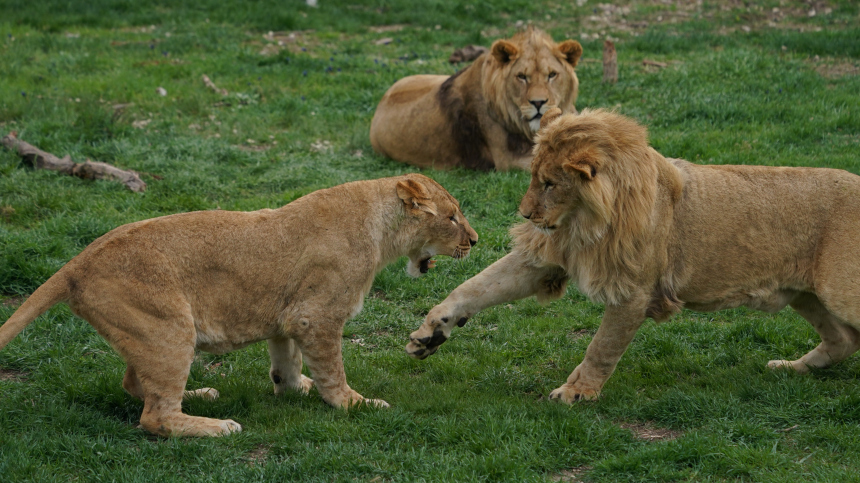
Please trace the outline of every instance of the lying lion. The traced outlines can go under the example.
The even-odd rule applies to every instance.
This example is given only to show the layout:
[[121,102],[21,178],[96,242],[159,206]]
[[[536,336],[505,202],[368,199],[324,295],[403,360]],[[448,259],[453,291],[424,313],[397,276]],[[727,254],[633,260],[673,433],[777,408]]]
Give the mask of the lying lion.
[[518,209],[528,221],[513,228],[514,250],[453,291],[443,302],[431,310],[422,326],[412,334],[407,350],[413,357],[426,358],[449,337],[454,324],[463,325],[470,316],[487,307],[536,294],[539,302],[561,297],[570,278],[588,298],[605,303],[605,315],[579,366],[549,397],[567,402],[596,398],[645,318],[664,321],[684,307],[705,311],[744,306],[775,313],[789,304],[813,325],[823,341],[813,350],[795,361],[772,360],[769,368],[787,367],[801,373],[843,361],[860,347],[860,177],[836,169],[744,166],[700,166],[681,160],[664,158],[649,146],[646,129],[632,120],[610,112],[585,110],[579,117],[551,112],[543,118],[530,185]]
[[[358,314],[376,273],[401,256],[409,256],[408,272],[416,276],[431,268],[433,254],[465,257],[478,239],[453,198],[442,186],[422,175],[412,174],[393,178],[353,182],[309,194],[281,208],[247,212],[211,211],[171,215],[121,226],[93,242],[33,293],[0,329],[0,349],[43,312],[60,301],[67,301],[73,312],[86,320],[115,348],[128,364],[122,386],[128,393],[145,401],[140,426],[159,435],[216,436],[242,430],[237,422],[185,415],[180,411],[183,395],[217,396],[215,390],[184,391],[195,349],[221,354],[267,339],[271,361],[270,375],[276,394],[289,390],[308,392],[314,382],[325,402],[340,408],[360,403],[387,406],[384,400],[366,399],[347,385],[341,355],[342,329],[346,320]],[[301,374],[303,357],[316,381]]]
[[576,112],[574,105],[578,92],[578,80],[574,70],[582,53],[581,45],[571,39],[557,44],[542,31],[530,27],[507,40],[496,40],[488,52],[482,55],[469,66],[453,76],[435,75],[417,75],[401,79],[388,90],[379,103],[371,124],[370,139],[374,149],[379,153],[396,160],[424,168],[447,169],[460,166],[473,169],[488,170],[528,169],[532,159],[533,138],[540,126],[540,118],[549,108],[558,107],[565,112]]

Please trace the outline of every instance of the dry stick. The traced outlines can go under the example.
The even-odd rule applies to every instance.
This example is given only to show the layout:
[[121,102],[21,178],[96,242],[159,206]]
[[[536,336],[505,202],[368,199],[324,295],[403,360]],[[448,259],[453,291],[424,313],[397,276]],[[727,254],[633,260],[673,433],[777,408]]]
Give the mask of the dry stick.
[[667,63],[645,59],[644,61],[643,59],[643,65],[648,66],[654,66],[658,67],[663,68],[667,67],[669,65]]
[[225,89],[219,88],[212,82],[206,74],[202,75],[202,79],[205,85],[209,88],[223,96],[227,96],[229,92]]
[[126,185],[131,190],[135,192],[144,192],[147,186],[140,178],[138,174],[132,171],[123,170],[106,163],[87,161],[83,163],[74,163],[68,155],[61,159],[52,154],[41,150],[17,138],[17,132],[11,132],[0,140],[4,146],[11,150],[17,151],[20,156],[32,163],[35,168],[59,171],[68,175],[76,176],[85,179],[110,179],[118,181]]
[[617,54],[614,43],[608,40],[605,40],[603,54],[603,82],[615,83],[618,79]]

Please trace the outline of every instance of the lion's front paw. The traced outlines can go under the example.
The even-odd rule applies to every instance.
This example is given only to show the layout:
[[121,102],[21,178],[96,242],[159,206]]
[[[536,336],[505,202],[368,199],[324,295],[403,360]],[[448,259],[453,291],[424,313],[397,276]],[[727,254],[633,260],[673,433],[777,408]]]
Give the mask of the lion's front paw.
[[390,407],[390,404],[385,401],[381,399],[365,399],[364,398],[363,403],[369,406],[379,408],[386,408]]
[[556,400],[570,405],[577,401],[584,401],[597,399],[601,391],[589,388],[581,387],[576,384],[571,384],[565,383],[565,384],[551,392],[549,396],[549,400]]
[[242,431],[241,425],[232,420],[222,420],[221,423],[222,432],[218,435],[227,435],[233,433],[237,433]]
[[776,370],[783,369],[792,370],[798,373],[803,374],[809,372],[809,369],[807,365],[799,362],[800,361],[776,360],[772,360],[767,363],[767,367],[772,370]]
[[196,398],[200,398],[206,400],[213,401],[219,397],[219,391],[213,388],[207,388],[202,388],[195,390],[188,390],[184,392],[183,399]]
[[304,375],[301,375],[301,378],[299,390],[304,394],[307,395],[314,384],[314,380]]

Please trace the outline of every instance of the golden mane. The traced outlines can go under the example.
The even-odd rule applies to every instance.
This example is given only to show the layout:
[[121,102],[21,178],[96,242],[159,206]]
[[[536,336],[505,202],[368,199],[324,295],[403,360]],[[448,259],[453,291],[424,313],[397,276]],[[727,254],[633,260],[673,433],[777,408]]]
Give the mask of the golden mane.
[[514,226],[511,231],[516,247],[540,259],[561,265],[576,279],[581,290],[594,300],[609,303],[619,303],[630,295],[635,287],[634,279],[642,270],[642,252],[648,245],[657,214],[654,209],[658,190],[658,176],[662,170],[674,175],[673,197],[677,199],[680,194],[681,181],[676,169],[648,145],[647,129],[632,120],[610,111],[585,109],[580,115],[565,115],[550,119],[538,135],[532,171],[533,177],[541,170],[573,162],[591,169],[594,179],[577,183],[578,191],[569,194],[579,199],[566,225],[548,233],[527,222]]

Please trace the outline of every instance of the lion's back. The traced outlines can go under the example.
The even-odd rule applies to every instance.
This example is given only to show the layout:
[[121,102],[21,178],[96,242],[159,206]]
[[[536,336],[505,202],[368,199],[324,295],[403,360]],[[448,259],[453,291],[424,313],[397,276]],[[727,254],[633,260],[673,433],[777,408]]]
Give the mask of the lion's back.
[[[401,79],[391,86],[380,101],[371,123],[370,138],[374,150],[385,156],[424,167],[434,165],[425,161],[428,151],[432,149],[447,154],[446,150],[448,131],[444,128],[448,123],[446,114],[437,99],[440,86],[450,77],[443,75],[416,75]],[[440,163],[446,161],[439,158]]]

